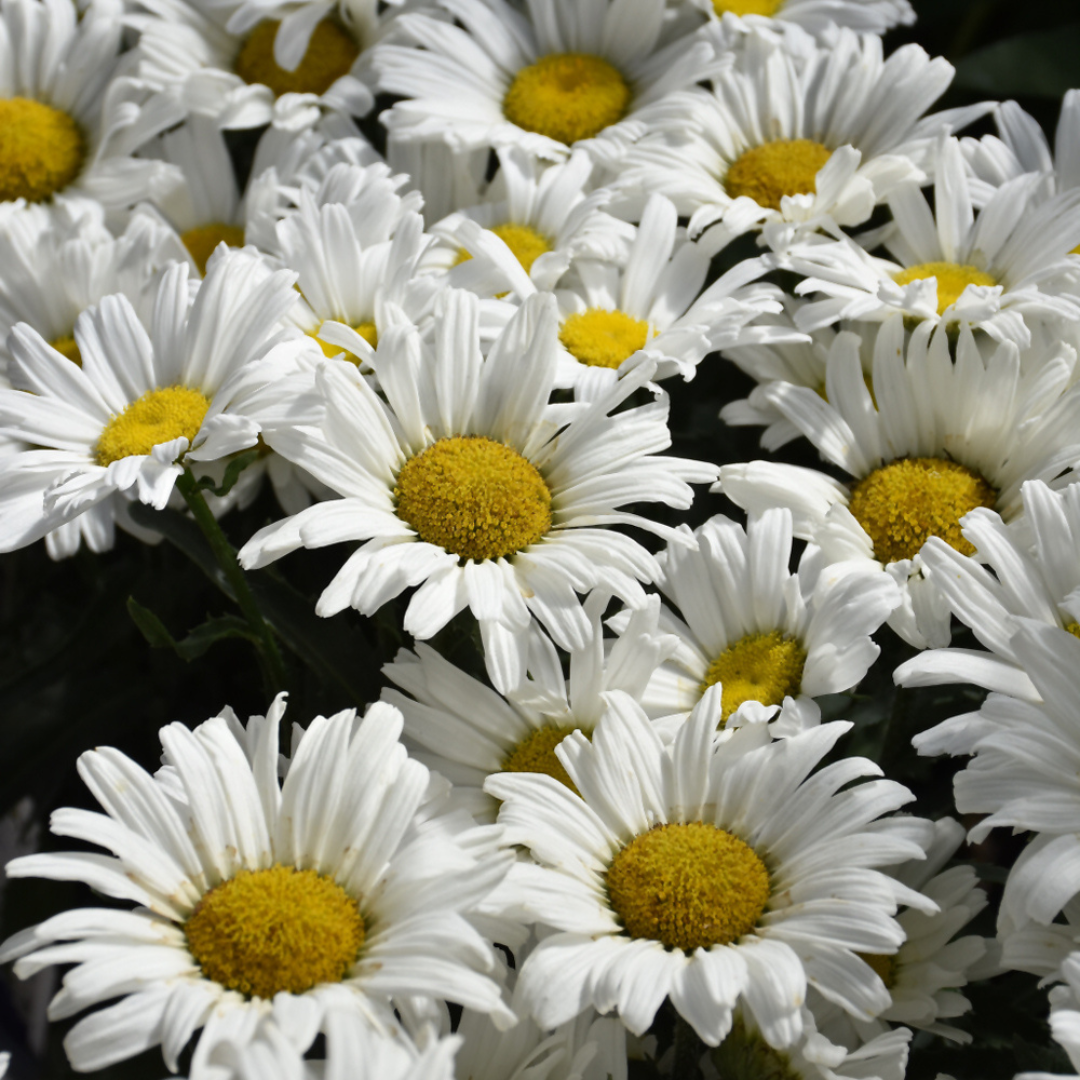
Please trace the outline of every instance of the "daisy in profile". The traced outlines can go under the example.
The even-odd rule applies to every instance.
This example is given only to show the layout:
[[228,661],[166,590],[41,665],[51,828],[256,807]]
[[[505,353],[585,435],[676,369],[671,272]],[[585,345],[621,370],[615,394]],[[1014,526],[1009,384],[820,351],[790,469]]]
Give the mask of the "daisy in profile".
[[701,10],[726,20],[734,18],[754,27],[779,29],[791,25],[820,38],[828,36],[836,27],[846,27],[862,33],[881,34],[898,25],[912,25],[915,21],[915,13],[908,0],[690,0]]
[[877,259],[848,237],[832,243],[804,243],[786,249],[784,264],[807,277],[795,291],[823,297],[799,310],[798,325],[808,331],[841,319],[881,321],[899,312],[909,319],[981,330],[997,341],[1012,340],[1023,349],[1032,343],[1031,327],[1075,322],[1080,316],[1073,280],[1076,262],[1069,254],[1080,242],[1080,188],[1043,202],[1035,199],[1042,181],[1038,174],[1026,174],[1003,185],[976,216],[958,140],[942,138],[936,156],[933,209],[916,183],[905,183],[894,190],[887,200],[894,219],[879,238],[894,259]]
[[676,638],[659,630],[660,598],[650,595],[648,606],[629,612],[625,632],[614,640],[605,641],[600,620],[609,598],[594,592],[583,604],[591,625],[592,639],[569,655],[569,677],[564,679],[561,658],[548,637],[535,628],[531,634],[527,681],[501,695],[443,658],[433,648],[418,642],[415,653],[402,649],[392,663],[383,666],[383,674],[404,692],[387,688],[382,698],[397,707],[404,717],[406,738],[418,759],[454,783],[453,797],[479,819],[495,820],[499,803],[482,791],[486,777],[503,771],[544,773],[573,786],[554,749],[574,729],[591,734],[605,709],[603,694],[617,688],[639,701],[654,670],[678,645]]
[[183,119],[183,111],[174,103],[153,98],[149,90],[129,79],[118,78],[123,36],[123,5],[116,0],[93,0],[82,11],[62,0],[5,0],[0,7],[0,204],[18,199],[30,203],[93,199],[109,209],[125,209],[144,197],[162,195],[181,180],[165,163],[136,160],[131,153],[159,132]]
[[864,567],[833,566],[812,582],[790,572],[793,521],[787,509],[773,509],[751,519],[746,529],[725,517],[715,516],[692,533],[697,545],[672,543],[661,558],[663,574],[657,586],[683,617],[665,605],[661,626],[678,638],[679,648],[654,671],[640,702],[651,717],[688,714],[711,686],[721,686],[723,725],[747,702],[785,707],[774,733],[789,734],[820,723],[820,709],[813,698],[854,688],[881,652],[870,638],[901,600],[894,582]]
[[730,1033],[736,1005],[749,1012],[767,1044],[781,1050],[797,1044],[804,1032],[802,1005],[809,984],[852,1014],[868,1020],[889,1005],[889,995],[857,953],[894,954],[904,937],[894,917],[898,896],[932,910],[933,905],[872,867],[922,855],[921,847],[879,818],[912,798],[905,788],[886,779],[851,785],[851,781],[881,773],[869,760],[848,757],[809,776],[850,725],[836,722],[775,742],[763,723],[740,728],[724,743],[713,741],[721,705],[716,690],[706,696],[666,747],[642,710],[619,691],[608,695],[609,709],[590,739],[575,731],[555,751],[581,794],[544,775],[506,773],[488,778],[485,790],[501,800],[506,844],[527,847],[536,863],[516,862],[501,891],[508,903],[556,932],[542,938],[522,968],[519,986],[533,1019],[544,1028],[564,1023],[589,1006],[604,1014],[615,1009],[631,1033],[644,1033],[666,997],[708,1046],[717,1046]]
[[578,143],[608,162],[619,155],[627,140],[643,133],[637,115],[664,95],[705,78],[719,68],[714,46],[690,32],[669,39],[665,32],[665,0],[527,0],[521,10],[502,0],[440,0],[444,14],[404,13],[395,20],[395,39],[378,44],[371,57],[380,90],[403,97],[380,117],[396,139],[445,140],[457,151],[513,145],[545,160],[563,160]]
[[382,1039],[405,1038],[394,1012],[395,1003],[411,1015],[436,1014],[435,1001],[448,997],[511,1024],[515,1021],[487,972],[495,965],[490,949],[465,918],[504,876],[508,861],[495,850],[493,830],[462,829],[457,816],[446,814],[429,772],[400,746],[401,717],[391,707],[377,703],[361,721],[352,709],[298,728],[285,780],[278,780],[279,728],[286,704],[280,694],[267,715],[242,726],[230,709],[192,730],[177,722],[160,730],[166,768],[153,777],[119,751],[107,747],[82,754],[78,771],[106,813],[61,808],[52,815],[53,832],[106,848],[111,854],[60,853],[29,855],[7,863],[7,876],[82,881],[108,897],[137,904],[137,909],[90,908],[65,911],[6,940],[0,952],[22,978],[53,963],[73,963],[49,1009],[52,1019],[66,1018],[115,998],[119,1000],[80,1019],[64,1040],[69,1059],[79,1072],[100,1069],[159,1045],[167,1067],[175,1072],[178,1056],[195,1037],[192,1073],[196,1076],[222,1043],[270,1052],[292,1062],[292,1076],[318,1033],[325,1033],[333,1057],[340,1028],[329,1022],[345,1012],[352,1027],[365,1025]]
[[9,336],[11,389],[0,389],[0,431],[31,446],[0,462],[0,550],[13,551],[78,518],[88,544],[95,552],[112,547],[115,524],[127,525],[123,501],[135,499],[160,509],[166,505],[187,463],[211,464],[256,444],[263,426],[257,415],[283,416],[304,404],[298,400],[299,358],[315,345],[294,331],[291,336],[280,323],[297,299],[291,272],[273,272],[250,253],[221,251],[192,301],[186,264],[172,263],[159,280],[153,299],[151,326],[146,328],[125,295],[106,296],[79,316],[73,332],[81,367],[26,324],[18,324]]
[[746,231],[773,223],[779,229],[773,239],[780,246],[802,229],[813,231],[829,220],[845,227],[861,224],[898,184],[906,180],[922,180],[927,148],[936,133],[965,125],[987,109],[979,105],[922,117],[953,80],[953,67],[941,57],[932,59],[919,45],[905,45],[884,60],[881,39],[844,30],[829,44],[798,58],[766,33],[750,32],[736,66],[714,81],[712,92],[697,88],[674,94],[648,112],[649,133],[627,153],[620,169],[620,187],[666,194],[689,220],[690,236],[700,236],[710,255]]
[[645,364],[592,403],[567,406],[548,405],[558,358],[555,300],[548,294],[526,300],[484,357],[480,349],[479,303],[471,293],[449,289],[439,300],[431,345],[407,322],[390,328],[370,361],[387,400],[378,397],[352,365],[328,362],[315,375],[327,412],[319,429],[284,430],[268,437],[271,446],[343,496],[260,530],[239,552],[244,567],[262,567],[298,548],[361,540],[322,595],[315,610],[325,617],[350,607],[368,615],[409,587],[417,587],[404,616],[404,629],[420,640],[430,637],[467,606],[480,623],[489,675],[500,692],[518,685],[525,673],[531,619],[535,617],[559,646],[569,651],[584,647],[593,630],[578,597],[598,587],[638,608],[647,602],[640,582],[654,580],[660,570],[653,556],[628,535],[601,526],[617,524],[665,530],[620,506],[659,501],[685,510],[693,500],[689,482],[705,482],[718,471],[712,465],[658,455],[670,445],[666,399],[612,413],[649,381],[653,365]]
[[1038,375],[1025,372],[1019,349],[1010,342],[1003,342],[984,360],[969,328],[961,327],[953,360],[946,326],[923,321],[905,342],[904,320],[898,314],[880,325],[874,348],[871,391],[864,374],[859,336],[849,332],[839,333],[828,355],[825,398],[809,388],[779,382],[763,385],[759,392],[813,443],[824,459],[850,476],[847,485],[813,469],[764,461],[727,465],[721,469],[721,486],[729,498],[752,514],[777,505],[792,510],[795,536],[809,541],[808,568],[856,562],[889,576],[901,587],[902,601],[887,621],[894,630],[916,648],[946,647],[950,640],[950,610],[943,596],[924,573],[920,550],[935,535],[965,555],[975,551],[961,533],[960,518],[977,507],[993,508],[1008,522],[1021,513],[1020,485],[1031,479],[1053,480],[1080,462],[1080,387],[1067,388],[1061,376],[1076,360],[1065,344]]

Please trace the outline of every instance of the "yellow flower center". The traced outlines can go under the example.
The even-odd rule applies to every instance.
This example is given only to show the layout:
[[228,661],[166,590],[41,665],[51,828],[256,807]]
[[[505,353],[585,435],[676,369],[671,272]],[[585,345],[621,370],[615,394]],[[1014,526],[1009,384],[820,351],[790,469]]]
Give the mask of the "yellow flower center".
[[962,554],[973,555],[976,549],[962,536],[959,519],[978,506],[993,508],[997,500],[997,492],[980,474],[955,462],[939,458],[897,459],[873,472],[855,486],[849,506],[850,511],[873,541],[875,558],[883,564],[913,558],[932,535],[938,537]]
[[624,117],[631,101],[631,90],[617,69],[601,57],[577,53],[550,54],[519,71],[515,76],[503,101],[503,111],[507,119],[525,130],[538,133],[568,145],[582,139],[591,138]]
[[[357,365],[362,363],[361,358],[352,352],[341,347],[324,341],[316,335],[321,332],[321,326],[319,331],[314,331],[310,335],[320,347],[327,358],[339,358]],[[377,347],[378,341],[378,335],[376,326],[374,322],[363,322],[352,327],[373,349]]]
[[243,871],[205,895],[184,927],[190,952],[208,979],[253,998],[271,999],[279,992],[300,994],[321,983],[341,982],[355,962],[365,938],[365,925],[357,903],[336,881],[312,871],[274,864],[270,869]]
[[85,140],[74,119],[66,113],[36,100],[20,97],[0,99],[0,202],[22,198],[30,202],[42,202],[69,185],[79,175],[86,157]]
[[783,7],[784,0],[713,0],[713,8],[719,16],[729,11],[736,15],[760,15],[770,17]]
[[507,756],[503,764],[503,770],[507,772],[524,772],[545,774],[559,781],[576,794],[580,793],[554,751],[564,738],[578,728],[571,726],[561,726],[549,725],[535,730],[518,743]]
[[342,26],[332,19],[325,19],[316,25],[302,60],[294,71],[286,71],[274,61],[274,42],[279,24],[276,20],[263,21],[254,28],[242,46],[235,64],[235,72],[248,83],[267,85],[277,97],[287,93],[310,93],[321,95],[338,79],[348,74],[360,52],[360,45]]
[[[552,250],[551,244],[544,236],[528,226],[510,223],[494,226],[489,230],[501,238],[528,274],[531,270],[532,265],[539,256]],[[459,265],[472,259],[472,255],[466,249],[460,249],[454,265]]]
[[65,335],[48,342],[52,347],[78,366],[82,366],[81,354],[77,343],[72,335]]
[[780,210],[782,197],[816,193],[816,175],[831,157],[831,150],[816,141],[804,139],[774,141],[745,151],[728,169],[724,181],[725,192],[732,198],[750,197],[761,207]]
[[210,400],[198,390],[182,386],[174,386],[148,391],[110,419],[98,440],[96,458],[99,465],[105,466],[128,456],[149,454],[155,445],[169,442],[181,436],[193,441],[210,406]]
[[617,369],[624,360],[645,346],[649,335],[649,327],[646,321],[637,319],[619,310],[591,308],[583,312],[572,314],[563,323],[559,336],[562,343],[575,358],[585,364]]
[[859,958],[865,962],[879,977],[890,991],[895,985],[898,966],[896,955],[870,954],[858,953]]
[[420,539],[467,560],[497,559],[514,553],[539,540],[551,527],[551,493],[537,468],[513,448],[483,436],[456,436],[442,439],[408,461],[398,475],[395,496],[398,516],[418,532]]
[[1064,629],[1075,637],[1080,638],[1080,625],[1076,622],[1070,622],[1065,625]]
[[950,307],[957,302],[968,285],[994,286],[999,283],[990,275],[970,265],[945,262],[930,262],[910,267],[894,275],[894,280],[902,286],[917,280],[937,278],[938,314],[942,315]]
[[727,1037],[712,1053],[712,1060],[720,1076],[727,1080],[803,1080],[803,1073],[792,1066],[789,1055],[768,1045],[759,1033],[748,1031],[742,1018],[737,1016]]
[[243,228],[222,223],[212,223],[196,227],[182,233],[180,238],[195,262],[200,273],[205,275],[207,262],[220,243],[224,242],[227,246],[235,248],[243,247],[245,236]]
[[701,687],[701,693],[717,683],[721,683],[722,723],[726,721],[745,701],[757,701],[767,706],[782,704],[786,696],[798,695],[807,653],[796,639],[784,637],[778,629],[766,633],[750,634],[738,640],[711,663]]
[[605,876],[611,905],[629,937],[659,940],[666,946],[687,951],[732,943],[755,926],[771,894],[767,868],[752,848],[728,832],[708,822],[659,825],[637,837],[616,855]]

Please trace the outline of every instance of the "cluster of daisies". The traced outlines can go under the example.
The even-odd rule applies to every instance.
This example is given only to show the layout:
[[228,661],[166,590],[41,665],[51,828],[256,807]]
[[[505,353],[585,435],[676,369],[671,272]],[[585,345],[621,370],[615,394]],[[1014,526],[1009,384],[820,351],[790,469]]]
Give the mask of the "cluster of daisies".
[[[68,964],[49,1019],[79,1018],[64,1041],[73,1068],[93,1072],[160,1046],[162,1068],[201,1080],[625,1080],[634,1057],[677,1079],[903,1080],[913,1031],[964,1043],[965,984],[1017,969],[1045,979],[1053,1035],[1080,1071],[1080,493],[1080,94],[1066,96],[1055,148],[1013,103],[933,111],[954,70],[913,44],[885,56],[880,35],[914,16],[901,0],[0,0],[0,552],[43,541],[53,558],[112,549],[117,529],[154,543],[152,509],[190,513],[222,552],[230,513],[271,489],[280,511],[223,570],[257,631],[244,575],[304,549],[333,547],[338,570],[315,605],[318,616],[372,615],[399,596],[412,645],[385,665],[382,701],[326,717],[286,716],[285,694],[245,722],[229,708],[202,724],[161,730],[162,766],[154,774],[108,746],[84,752],[77,770],[103,811],[56,810],[52,832],[98,848],[17,857],[5,874],[82,882],[116,904],[63,911],[0,945],[18,977]],[[878,657],[885,624],[912,648],[894,678],[905,688],[963,681],[989,690],[983,706],[919,734],[919,753],[966,756],[954,796],[976,842],[998,827],[1030,834],[1001,896],[996,938],[969,932],[988,896],[956,854],[968,833],[956,820],[916,817],[910,791],[843,747],[851,723],[823,719],[821,698],[854,690]],[[737,364],[757,386],[721,414],[729,425],[760,425],[766,451],[806,438],[822,468],[672,457],[668,392],[704,364]],[[467,611],[485,672],[463,670],[427,642]],[[694,485],[712,486],[747,515],[673,526],[694,500]],[[983,648],[949,647],[961,622]],[[361,133],[361,119],[386,130],[379,150]],[[670,1041],[654,1035],[659,1012],[675,1019]],[[997,135],[962,137],[981,118]]]

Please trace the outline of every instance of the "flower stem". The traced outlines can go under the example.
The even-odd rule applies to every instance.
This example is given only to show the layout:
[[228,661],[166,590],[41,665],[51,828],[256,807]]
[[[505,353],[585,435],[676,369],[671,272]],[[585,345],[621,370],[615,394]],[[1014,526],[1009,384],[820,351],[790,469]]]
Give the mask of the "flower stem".
[[700,1075],[699,1064],[705,1050],[705,1046],[689,1022],[680,1015],[676,1014],[673,1046],[674,1050],[671,1075],[674,1080],[696,1080]]
[[287,679],[285,667],[277,642],[258,605],[238,560],[236,550],[228,540],[209,507],[198,483],[191,472],[186,467],[177,480],[177,488],[187,503],[197,524],[205,537],[232,591],[236,601],[258,642],[257,651],[268,691],[272,694],[286,688]]

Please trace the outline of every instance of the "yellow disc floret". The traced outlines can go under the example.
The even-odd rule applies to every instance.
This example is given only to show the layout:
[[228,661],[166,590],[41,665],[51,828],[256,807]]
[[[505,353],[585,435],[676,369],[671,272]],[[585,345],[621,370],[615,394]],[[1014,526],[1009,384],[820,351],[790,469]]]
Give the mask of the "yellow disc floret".
[[1080,624],[1074,621],[1070,621],[1065,625],[1064,629],[1075,637],[1080,638]]
[[894,987],[898,971],[897,957],[893,955],[858,953],[859,958],[865,962],[879,977],[889,991]]
[[357,901],[333,880],[312,870],[276,865],[265,870],[243,871],[205,895],[184,927],[189,949],[207,978],[249,996],[270,1000],[279,992],[300,994],[321,983],[341,982],[355,962],[365,938],[365,926]]
[[987,286],[994,286],[999,283],[990,275],[971,265],[946,262],[930,262],[910,267],[894,275],[894,280],[902,286],[917,280],[937,278],[938,315],[943,315],[946,310],[957,302],[968,285]]
[[757,15],[772,17],[783,7],[784,0],[713,0],[713,8],[719,16],[727,12],[740,16],[747,15]]
[[20,97],[0,98],[0,202],[22,198],[30,202],[42,202],[69,185],[79,175],[86,157],[85,140],[75,120],[66,113],[37,100]]
[[717,683],[721,683],[722,723],[726,721],[745,701],[756,701],[768,706],[782,704],[786,696],[795,696],[799,693],[807,652],[797,640],[785,637],[778,629],[764,633],[750,634],[738,640],[711,663],[701,687],[702,693]]
[[245,236],[243,228],[222,223],[209,223],[183,232],[180,238],[195,262],[201,275],[205,274],[207,262],[220,243],[224,242],[228,246],[234,248],[243,247]]
[[569,145],[579,140],[591,138],[623,118],[630,104],[631,90],[623,77],[612,64],[598,56],[575,53],[549,54],[519,71],[515,76],[503,101],[503,112],[507,119],[521,128]]
[[442,439],[408,461],[400,471],[394,493],[398,516],[416,530],[420,538],[464,559],[481,560],[505,557],[539,540],[551,527],[551,493],[536,467],[513,448],[483,436],[456,436]]
[[750,197],[761,207],[780,210],[782,197],[816,193],[816,175],[831,157],[831,151],[820,143],[807,139],[773,141],[747,150],[728,168],[724,181],[725,192],[732,198]]
[[49,342],[50,346],[55,349],[78,366],[82,366],[81,352],[76,341],[72,335],[64,335]]
[[897,459],[873,472],[855,486],[849,506],[850,511],[873,541],[875,558],[884,564],[913,558],[931,536],[936,536],[962,554],[973,555],[976,549],[962,536],[959,519],[977,507],[993,508],[997,500],[997,492],[980,474],[955,462],[939,458]]
[[553,751],[576,727],[548,725],[535,730],[518,743],[506,757],[502,766],[504,771],[539,773],[550,776],[564,784],[576,794],[580,794],[563,765]]
[[660,825],[638,836],[615,856],[605,876],[611,906],[629,937],[658,940],[668,947],[689,950],[731,943],[754,928],[770,896],[769,872],[754,850],[734,835],[708,822]]
[[248,83],[267,85],[277,97],[287,93],[309,93],[321,95],[338,79],[348,74],[360,51],[360,46],[347,30],[332,19],[325,19],[316,25],[305,54],[294,71],[286,71],[274,61],[274,42],[280,22],[269,20],[259,23],[245,41],[235,63],[235,72]]
[[148,391],[109,420],[98,441],[95,455],[98,463],[103,467],[128,456],[149,454],[154,446],[184,436],[191,442],[199,430],[210,405],[210,400],[198,390],[182,386],[174,386]]
[[531,271],[532,265],[539,256],[552,250],[551,245],[545,237],[529,226],[507,223],[495,226],[491,230],[504,241],[527,273]]
[[[339,358],[357,365],[362,363],[361,358],[352,352],[340,346],[329,343],[316,336],[321,332],[321,328],[317,331],[311,332],[310,336],[312,336],[327,358]],[[374,322],[363,322],[352,327],[373,349],[377,348],[378,340],[377,328]]]
[[644,347],[649,337],[649,326],[646,321],[637,319],[619,310],[590,308],[583,312],[572,314],[563,323],[559,336],[564,347],[580,362],[593,366],[616,368],[635,352]]

